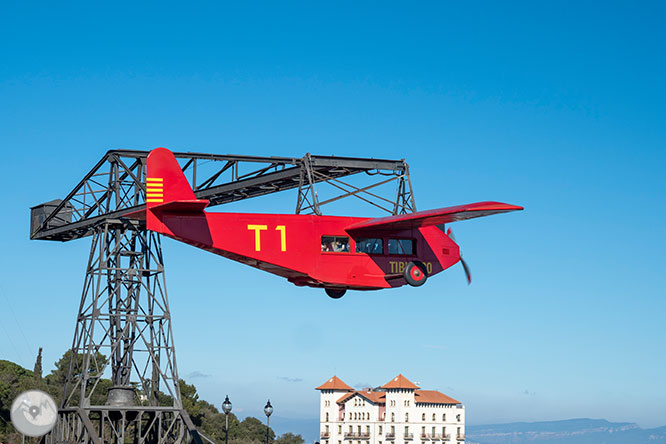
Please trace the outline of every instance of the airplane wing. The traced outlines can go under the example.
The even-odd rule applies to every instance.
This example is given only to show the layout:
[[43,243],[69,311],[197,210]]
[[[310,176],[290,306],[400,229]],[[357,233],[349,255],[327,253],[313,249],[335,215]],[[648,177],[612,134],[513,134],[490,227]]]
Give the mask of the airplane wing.
[[513,211],[523,210],[523,207],[497,202],[480,202],[469,204],[456,206],[387,217],[370,219],[352,224],[346,227],[345,230],[352,235],[382,231],[396,231],[413,228],[436,225]]

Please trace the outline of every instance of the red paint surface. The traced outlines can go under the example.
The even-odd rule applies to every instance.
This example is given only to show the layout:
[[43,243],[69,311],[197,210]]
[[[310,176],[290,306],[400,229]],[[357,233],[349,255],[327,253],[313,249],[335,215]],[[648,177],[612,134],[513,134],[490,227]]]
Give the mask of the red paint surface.
[[[436,225],[446,221],[461,220],[475,212],[475,217],[523,208],[495,202],[489,202],[377,219],[354,217],[320,216],[308,215],[204,212],[207,201],[197,201],[172,152],[162,147],[152,151],[148,157],[148,178],[163,178],[163,203],[148,202],[146,216],[147,228],[191,245],[286,278],[297,285],[368,290],[402,286],[407,282],[401,277],[406,265],[411,261],[422,261],[426,266],[429,277],[459,262],[459,247]],[[383,238],[384,255],[356,253],[356,239],[368,237]],[[388,238],[395,239],[415,239],[415,255],[388,255]],[[349,252],[322,252],[321,236],[350,237]]]

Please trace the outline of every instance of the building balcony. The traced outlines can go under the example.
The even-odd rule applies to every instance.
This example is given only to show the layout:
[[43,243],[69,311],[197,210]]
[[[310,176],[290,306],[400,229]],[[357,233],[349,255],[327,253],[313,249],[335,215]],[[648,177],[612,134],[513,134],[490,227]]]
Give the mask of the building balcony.
[[465,436],[464,434],[460,434],[456,436],[456,440],[459,441],[463,441],[465,440]]
[[395,433],[392,433],[390,432],[385,435],[386,440],[394,440],[395,438]]
[[440,435],[442,440],[446,440],[447,441],[451,439],[451,435],[449,434],[442,434],[444,435]]
[[329,438],[330,436],[330,432],[327,432],[325,431],[320,433],[320,438]]
[[428,433],[424,434],[420,435],[421,440],[426,440],[437,441],[449,439],[450,435],[446,435],[435,433]]
[[370,438],[370,434],[366,432],[358,433],[360,432],[348,432],[344,434],[345,439],[368,439]]
[[413,433],[407,433],[403,435],[403,438],[406,440],[413,440]]

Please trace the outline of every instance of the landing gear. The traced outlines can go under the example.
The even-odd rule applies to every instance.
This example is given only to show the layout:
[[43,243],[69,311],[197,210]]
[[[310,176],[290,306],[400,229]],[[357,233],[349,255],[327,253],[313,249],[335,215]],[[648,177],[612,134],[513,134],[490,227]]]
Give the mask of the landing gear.
[[342,297],[346,292],[346,289],[325,288],[326,294],[330,297],[334,299],[338,299]]
[[404,277],[409,285],[417,287],[422,285],[426,282],[427,278],[427,270],[425,264],[419,261],[414,261],[408,263],[404,271]]

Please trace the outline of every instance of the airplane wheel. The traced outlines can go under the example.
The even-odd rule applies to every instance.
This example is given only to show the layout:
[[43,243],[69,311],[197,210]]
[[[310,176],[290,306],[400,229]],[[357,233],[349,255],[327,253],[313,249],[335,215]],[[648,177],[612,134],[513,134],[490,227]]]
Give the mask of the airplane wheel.
[[338,299],[342,297],[346,293],[346,289],[339,289],[325,288],[326,294],[330,297],[334,299]]
[[415,261],[413,262],[409,262],[405,268],[404,275],[405,279],[409,285],[417,287],[422,285],[426,282],[427,278],[427,273],[425,264],[419,261]]

